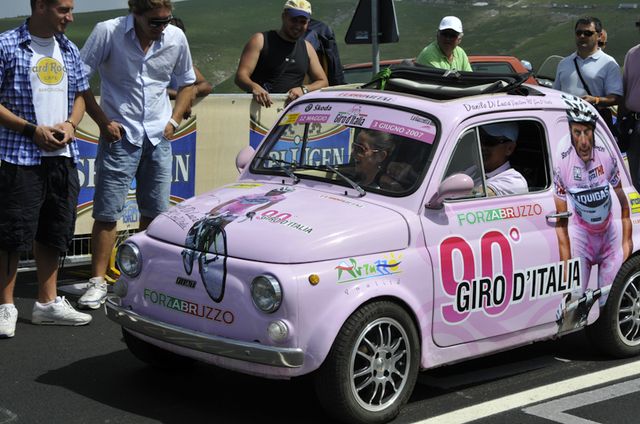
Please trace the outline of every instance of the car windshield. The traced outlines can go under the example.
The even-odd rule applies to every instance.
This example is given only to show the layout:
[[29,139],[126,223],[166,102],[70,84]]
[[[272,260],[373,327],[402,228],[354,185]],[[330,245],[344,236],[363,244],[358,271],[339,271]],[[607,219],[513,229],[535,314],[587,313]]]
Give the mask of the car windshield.
[[416,190],[424,176],[433,144],[437,137],[437,127],[430,117],[408,111],[373,105],[344,102],[315,102],[297,104],[285,113],[262,145],[252,164],[251,170],[256,173],[282,175],[290,179],[293,185],[302,179],[314,179],[350,187],[363,197],[368,191],[394,196],[406,195]]

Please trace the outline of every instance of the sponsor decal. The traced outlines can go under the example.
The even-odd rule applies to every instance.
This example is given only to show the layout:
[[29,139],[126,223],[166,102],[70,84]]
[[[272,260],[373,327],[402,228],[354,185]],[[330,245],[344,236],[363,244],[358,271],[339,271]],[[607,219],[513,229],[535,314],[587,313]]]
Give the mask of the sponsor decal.
[[434,134],[413,128],[408,127],[390,122],[375,120],[372,123],[370,128],[375,129],[381,130],[388,133],[410,138],[422,141],[428,143],[432,143],[434,139]]
[[285,116],[279,123],[280,126],[288,125],[296,123],[297,120],[300,115],[300,113],[292,113],[285,115]]
[[354,258],[350,258],[339,263],[335,268],[337,271],[337,281],[339,284],[368,279],[398,274],[402,272],[401,263],[401,255],[396,256],[394,253],[371,262],[360,263]]
[[242,189],[250,189],[258,187],[260,187],[264,184],[258,183],[237,183],[225,187],[225,188]]
[[156,305],[201,318],[228,325],[232,324],[236,320],[232,311],[212,307],[185,300],[151,289],[144,288],[144,299]]
[[640,213],[640,194],[637,192],[633,192],[629,194],[629,198],[631,206],[631,212],[635,214],[636,213]]
[[328,114],[304,114],[300,115],[296,122],[296,123],[300,124],[313,123],[326,123],[329,121],[330,115]]
[[392,102],[395,98],[388,96],[378,95],[365,93],[351,92],[343,92],[338,94],[339,97],[346,97],[364,99],[369,100],[373,100],[383,102]]
[[295,221],[291,219],[292,215],[291,213],[284,212],[280,212],[276,210],[267,210],[260,215],[257,220],[271,223],[278,224],[309,234],[313,231],[313,228]]
[[553,103],[551,100],[543,98],[537,98],[530,97],[526,98],[500,98],[496,99],[465,103],[462,104],[466,111],[481,111],[495,109],[511,109],[517,107],[544,106],[552,105]]
[[589,170],[589,181],[591,181],[599,177],[604,175],[604,168],[602,164],[597,167],[593,169]]
[[424,124],[428,126],[433,126],[433,122],[429,119],[422,116],[416,115],[412,115],[410,118],[411,121],[414,121],[419,123]]
[[196,281],[188,279],[181,277],[177,277],[176,281],[176,285],[178,285],[190,288],[195,288],[196,284]]
[[319,197],[323,199],[327,199],[339,202],[353,206],[360,208],[364,208],[364,205],[360,203],[357,203],[348,199],[346,199],[330,195],[324,194],[319,196]]
[[374,288],[386,287],[400,285],[400,278],[396,279],[388,279],[369,281],[351,286],[347,286],[344,290],[345,295],[357,295],[369,289]]
[[460,226],[467,225],[472,225],[497,221],[511,219],[532,217],[542,215],[543,209],[541,205],[536,203],[502,208],[466,212],[457,215],[458,223]]
[[582,172],[580,167],[574,166],[573,169],[573,179],[578,181],[582,180]]
[[338,112],[333,122],[337,124],[363,127],[365,125],[368,114],[363,114],[360,106],[354,106],[351,111],[345,112]]
[[[484,234],[479,242],[481,273],[476,272],[474,250],[468,241],[459,236],[451,236],[444,239],[439,246],[439,256],[442,290],[452,301],[442,305],[440,311],[444,321],[450,324],[457,324],[465,320],[473,313],[483,313],[491,318],[503,313],[510,305],[517,304],[527,299],[531,300],[569,293],[580,287],[581,276],[580,257],[521,270],[514,269],[514,261],[510,238],[515,242],[521,241],[518,228],[511,228],[508,237],[499,231],[492,230]],[[495,254],[499,255],[501,272],[494,272]],[[454,267],[455,262],[459,264],[462,259],[461,267]]]

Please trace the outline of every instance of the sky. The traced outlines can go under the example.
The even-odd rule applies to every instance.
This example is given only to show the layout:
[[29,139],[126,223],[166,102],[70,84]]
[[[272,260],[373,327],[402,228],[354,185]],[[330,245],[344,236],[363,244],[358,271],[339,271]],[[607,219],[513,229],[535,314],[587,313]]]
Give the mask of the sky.
[[[123,9],[128,9],[127,0],[76,0],[74,11],[77,12],[85,12],[102,10]],[[30,0],[0,0],[1,5],[0,10],[0,18],[22,16],[30,15]],[[185,0],[172,0],[175,2]]]

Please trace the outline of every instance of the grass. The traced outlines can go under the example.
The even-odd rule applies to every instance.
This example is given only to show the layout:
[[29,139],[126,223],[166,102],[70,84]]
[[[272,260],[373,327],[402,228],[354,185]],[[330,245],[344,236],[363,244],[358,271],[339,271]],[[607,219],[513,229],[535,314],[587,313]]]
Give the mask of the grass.
[[[577,18],[586,14],[600,17],[609,35],[607,51],[622,65],[625,53],[640,40],[634,24],[638,17],[637,11],[617,8],[620,1],[605,0],[586,6],[578,0],[558,0],[558,7],[551,7],[552,2],[524,0],[517,1],[487,0],[489,6],[475,7],[472,1],[444,0],[396,0],[395,5],[400,35],[400,43],[380,45],[380,59],[413,57],[434,38],[437,25],[443,15],[456,15],[462,19],[465,30],[462,46],[468,54],[506,54],[529,60],[536,68],[550,54],[566,55],[575,50],[573,28]],[[217,93],[238,91],[229,79],[235,71],[242,48],[252,33],[280,27],[282,0],[190,0],[176,3],[174,13],[184,20],[195,64],[216,87]],[[337,34],[342,61],[346,64],[371,61],[371,47],[367,45],[345,45],[344,38],[357,4],[357,0],[312,0],[314,16],[330,24]],[[94,25],[99,21],[126,14],[126,9],[76,14],[75,21],[68,29],[68,35],[78,46],[82,46]],[[21,18],[0,19],[0,31],[12,28],[23,22]]]

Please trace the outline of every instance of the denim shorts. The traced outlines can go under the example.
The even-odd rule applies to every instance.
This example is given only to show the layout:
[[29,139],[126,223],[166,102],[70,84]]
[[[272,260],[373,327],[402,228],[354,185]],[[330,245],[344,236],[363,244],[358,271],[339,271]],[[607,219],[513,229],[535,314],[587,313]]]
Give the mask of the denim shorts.
[[122,217],[126,200],[129,194],[133,195],[132,183],[134,176],[136,180],[135,195],[141,215],[152,219],[169,208],[172,162],[171,146],[169,141],[164,139],[154,147],[146,136],[142,148],[129,143],[125,136],[119,141],[111,143],[100,140],[96,159],[96,181],[93,210],[93,219],[104,222],[116,222]]
[[79,186],[79,180],[77,168],[71,158],[63,157],[43,157],[39,166],[21,166],[2,161],[0,168],[0,198],[4,204],[0,208],[0,250],[11,251],[31,251],[34,239],[43,244],[63,252],[67,251],[74,235]]

